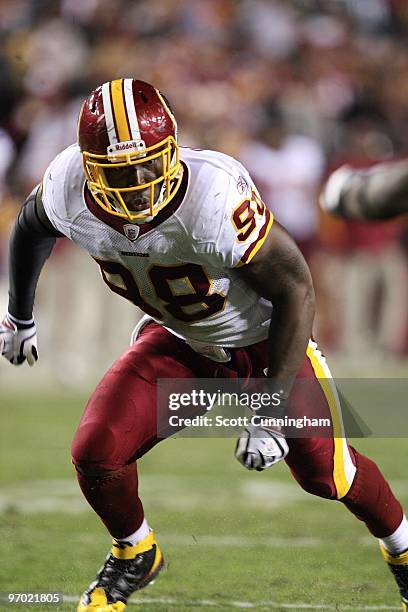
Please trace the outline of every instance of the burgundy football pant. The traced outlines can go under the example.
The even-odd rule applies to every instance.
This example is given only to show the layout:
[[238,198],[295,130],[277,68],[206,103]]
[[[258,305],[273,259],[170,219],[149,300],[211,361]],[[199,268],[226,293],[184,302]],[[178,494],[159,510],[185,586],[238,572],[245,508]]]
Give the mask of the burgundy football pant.
[[[137,530],[144,519],[142,503],[139,499],[136,460],[157,443],[156,380],[160,378],[261,378],[267,363],[266,341],[244,348],[230,349],[232,360],[226,364],[217,363],[195,352],[186,344],[153,321],[143,329],[137,341],[113,365],[100,382],[88,402],[72,444],[72,458],[77,471],[79,484],[87,500],[114,537],[124,538]],[[298,374],[299,379],[308,379],[308,394],[295,389],[291,396],[292,416],[301,415],[308,407],[331,419],[333,437],[288,438],[289,450],[286,462],[299,485],[310,493],[328,499],[339,499],[357,518],[364,521],[372,534],[380,538],[392,534],[402,521],[402,509],[375,463],[349,446],[342,434],[342,422],[326,363],[314,343],[310,343],[304,362]]]

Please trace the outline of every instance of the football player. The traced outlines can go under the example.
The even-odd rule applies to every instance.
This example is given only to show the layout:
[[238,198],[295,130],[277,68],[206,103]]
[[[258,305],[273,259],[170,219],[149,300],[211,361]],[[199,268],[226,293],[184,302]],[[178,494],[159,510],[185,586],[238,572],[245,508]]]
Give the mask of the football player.
[[408,211],[408,160],[400,160],[372,165],[369,169],[354,169],[346,165],[339,168],[331,174],[326,183],[320,197],[320,204],[323,210],[333,215],[349,219],[383,220],[395,217]]
[[[331,420],[331,436],[286,438],[284,429],[267,424],[247,426],[237,441],[235,456],[247,469],[261,471],[284,459],[301,487],[316,496],[339,501],[366,525],[375,538],[379,538],[383,555],[394,572],[403,600],[408,603],[408,524],[401,507],[375,463],[351,447],[345,438],[338,397],[326,363],[311,337],[314,308],[313,285],[307,265],[292,239],[279,225],[262,202],[247,170],[236,160],[217,152],[178,147],[176,119],[166,98],[152,85],[128,78],[107,82],[93,91],[84,102],[78,123],[78,143],[67,148],[49,165],[42,184],[29,195],[16,220],[10,243],[10,287],[8,311],[0,329],[1,352],[12,364],[35,363],[38,357],[33,305],[38,276],[58,237],[66,236],[89,252],[99,267],[104,280],[111,289],[139,307],[147,314],[134,334],[132,346],[111,366],[89,399],[72,444],[72,457],[82,492],[113,538],[112,548],[95,579],[81,597],[77,611],[123,611],[131,593],[147,585],[163,567],[163,554],[144,514],[138,491],[137,459],[157,444],[156,380],[160,378],[239,378],[249,380],[263,378],[269,392],[279,391],[282,401],[278,408],[266,412],[263,416],[298,415],[316,407]],[[296,377],[309,379],[308,393],[300,393],[293,384]]]

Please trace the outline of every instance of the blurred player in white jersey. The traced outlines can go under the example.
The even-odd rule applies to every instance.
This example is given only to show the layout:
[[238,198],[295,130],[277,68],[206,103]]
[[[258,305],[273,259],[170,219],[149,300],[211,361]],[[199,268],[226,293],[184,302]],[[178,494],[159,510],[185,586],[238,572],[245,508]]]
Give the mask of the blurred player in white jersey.
[[[130,595],[150,582],[163,567],[163,555],[147,521],[139,495],[136,460],[158,443],[156,400],[158,378],[262,379],[265,392],[279,392],[281,404],[264,410],[262,416],[270,419],[317,409],[331,420],[331,437],[288,438],[284,429],[270,422],[246,427],[238,439],[235,455],[247,469],[265,470],[284,458],[301,487],[313,494],[342,502],[380,541],[381,549],[396,578],[403,600],[408,602],[408,524],[401,507],[375,464],[346,443],[337,395],[326,362],[311,337],[314,312],[314,292],[309,270],[298,248],[265,207],[246,169],[231,157],[212,151],[195,151],[177,146],[177,122],[165,97],[150,84],[127,78],[104,83],[90,94],[83,104],[78,127],[78,143],[65,150],[49,165],[42,185],[29,196],[16,221],[10,244],[10,295],[8,311],[0,328],[0,351],[12,364],[35,363],[38,357],[33,309],[36,284],[43,265],[59,236],[66,236],[86,250],[98,264],[104,280],[112,290],[140,307],[147,315],[134,337],[134,343],[112,366],[91,395],[72,444],[72,456],[81,489],[92,508],[100,516],[113,540],[112,548],[96,578],[81,597],[77,611],[123,611]],[[297,377],[309,378],[309,394],[297,393],[293,384]]]

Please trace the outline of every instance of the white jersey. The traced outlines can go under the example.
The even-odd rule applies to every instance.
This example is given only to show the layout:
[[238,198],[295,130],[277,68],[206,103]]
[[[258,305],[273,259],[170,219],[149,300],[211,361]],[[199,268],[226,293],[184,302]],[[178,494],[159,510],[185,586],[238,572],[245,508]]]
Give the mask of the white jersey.
[[187,340],[227,347],[246,346],[267,338],[272,305],[252,290],[236,272],[236,268],[249,262],[263,243],[273,222],[272,214],[264,206],[246,169],[232,157],[216,152],[180,148],[180,155],[184,170],[183,183],[173,200],[149,223],[136,225],[104,212],[92,199],[86,187],[81,154],[77,145],[72,145],[55,158],[46,171],[43,184],[44,208],[53,226],[60,232],[85,249],[99,265],[104,280],[112,290],[136,304],[151,317],[177,335]]

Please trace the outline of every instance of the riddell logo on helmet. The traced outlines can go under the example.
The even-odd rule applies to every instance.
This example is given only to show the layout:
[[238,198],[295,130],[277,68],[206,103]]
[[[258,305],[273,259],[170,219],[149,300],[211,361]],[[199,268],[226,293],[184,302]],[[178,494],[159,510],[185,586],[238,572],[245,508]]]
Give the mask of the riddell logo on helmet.
[[121,150],[132,149],[136,147],[138,145],[135,143],[131,143],[127,142],[125,143],[119,143],[115,145],[114,146],[114,150]]
[[145,150],[146,146],[144,140],[139,140],[137,141],[134,140],[130,141],[126,141],[113,144],[108,147],[107,151],[108,155],[116,155],[123,152],[139,152]]

